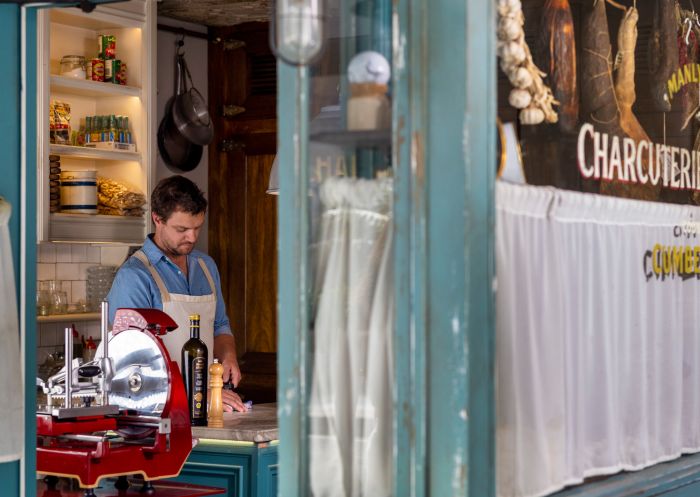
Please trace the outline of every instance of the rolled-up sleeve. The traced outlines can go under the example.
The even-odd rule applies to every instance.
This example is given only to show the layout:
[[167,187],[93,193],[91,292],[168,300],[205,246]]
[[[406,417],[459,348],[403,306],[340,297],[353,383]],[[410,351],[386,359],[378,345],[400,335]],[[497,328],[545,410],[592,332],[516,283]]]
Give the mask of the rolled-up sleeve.
[[116,275],[109,293],[107,299],[109,306],[109,318],[110,326],[114,321],[114,317],[117,309],[122,308],[153,308],[162,309],[162,303],[160,298],[156,299],[151,289],[151,278],[149,274],[137,266],[135,262],[131,264],[126,264],[120,268]]

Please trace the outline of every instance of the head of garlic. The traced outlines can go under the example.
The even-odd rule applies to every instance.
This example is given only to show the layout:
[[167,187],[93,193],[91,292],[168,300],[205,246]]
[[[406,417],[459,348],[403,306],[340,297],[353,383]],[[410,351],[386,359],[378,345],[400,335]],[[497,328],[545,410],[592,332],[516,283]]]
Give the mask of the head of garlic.
[[533,106],[527,108],[522,110],[519,115],[520,122],[525,125],[535,125],[539,124],[543,122],[545,118],[544,112],[540,108]]
[[511,41],[515,40],[523,34],[522,27],[520,23],[516,18],[510,17],[502,17],[499,23],[498,33],[497,33],[499,40],[506,41]]
[[518,67],[512,69],[508,74],[509,80],[513,87],[523,89],[529,88],[533,83],[533,78],[531,73],[524,67]]
[[523,89],[516,88],[511,91],[509,97],[509,102],[511,106],[517,109],[525,109],[531,104],[532,100],[532,96],[530,92]]
[[503,64],[507,66],[517,66],[522,64],[526,60],[527,56],[526,52],[522,45],[517,42],[511,41],[509,42],[505,42],[499,43],[498,51]]

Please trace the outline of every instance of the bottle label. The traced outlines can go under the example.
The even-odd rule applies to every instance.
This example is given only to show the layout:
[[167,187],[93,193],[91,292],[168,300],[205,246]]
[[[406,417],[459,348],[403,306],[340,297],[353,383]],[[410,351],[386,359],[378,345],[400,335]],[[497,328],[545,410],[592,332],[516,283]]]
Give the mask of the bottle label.
[[195,357],[192,362],[192,395],[191,416],[193,420],[198,419],[202,420],[206,418],[206,399],[205,395],[206,389],[205,381],[206,365],[206,359],[203,357]]

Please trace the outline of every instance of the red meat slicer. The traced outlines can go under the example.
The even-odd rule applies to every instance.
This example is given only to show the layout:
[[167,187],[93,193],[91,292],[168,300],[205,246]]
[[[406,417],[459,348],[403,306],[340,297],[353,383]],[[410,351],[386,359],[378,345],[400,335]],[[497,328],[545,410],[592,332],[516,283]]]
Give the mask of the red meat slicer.
[[102,342],[94,360],[83,364],[72,357],[73,339],[71,328],[66,329],[65,368],[45,382],[37,380],[47,399],[37,407],[37,472],[48,476],[47,482],[56,481],[58,476],[76,478],[86,497],[94,496],[99,480],[105,477],[120,477],[116,486],[128,486],[126,475],[141,475],[144,480],[143,493],[154,494],[154,488],[149,481],[177,476],[196,442],[192,436],[184,385],[176,363],[172,362],[160,337],[178,327],[166,313],[153,309],[118,309],[111,334],[107,332],[107,302],[102,304]]

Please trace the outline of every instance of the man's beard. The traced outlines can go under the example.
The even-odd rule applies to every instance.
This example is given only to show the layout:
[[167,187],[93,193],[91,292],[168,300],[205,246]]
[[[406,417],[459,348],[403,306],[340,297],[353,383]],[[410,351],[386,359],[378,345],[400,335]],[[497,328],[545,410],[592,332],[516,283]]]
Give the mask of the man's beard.
[[185,256],[190,254],[194,248],[194,244],[187,243],[183,243],[174,247],[168,246],[167,248],[171,255],[178,256]]

